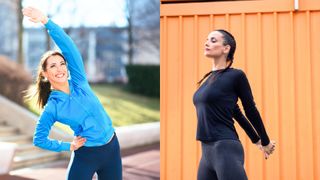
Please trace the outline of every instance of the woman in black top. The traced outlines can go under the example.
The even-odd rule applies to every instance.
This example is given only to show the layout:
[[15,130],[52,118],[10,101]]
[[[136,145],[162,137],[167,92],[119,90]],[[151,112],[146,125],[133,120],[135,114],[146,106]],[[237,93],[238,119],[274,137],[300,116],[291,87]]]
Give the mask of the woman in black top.
[[[199,165],[198,174],[198,180],[242,180],[247,178],[244,168],[244,157],[243,148],[239,140],[234,124],[234,117],[250,138],[252,142],[256,144],[264,153],[266,159],[274,151],[275,145],[275,141],[270,141],[254,101],[248,80],[244,72],[238,69],[230,68],[233,62],[236,45],[234,37],[228,32],[224,30],[217,30],[210,33],[205,44],[205,56],[213,59],[213,69],[208,73],[199,82],[200,88],[194,93],[193,101],[196,108],[198,121],[197,132],[197,140],[201,141],[202,149],[202,157]],[[238,98],[240,98],[246,115],[250,122],[242,114],[237,104]],[[201,84],[206,77],[208,79]]]

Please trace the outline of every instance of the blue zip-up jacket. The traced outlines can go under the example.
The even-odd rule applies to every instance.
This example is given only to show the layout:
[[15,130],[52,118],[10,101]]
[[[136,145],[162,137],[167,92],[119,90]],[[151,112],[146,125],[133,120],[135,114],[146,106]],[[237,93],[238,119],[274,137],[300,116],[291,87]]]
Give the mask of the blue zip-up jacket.
[[110,140],[114,133],[114,129],[110,118],[104,109],[102,105],[91,89],[87,80],[83,63],[82,58],[77,48],[69,36],[57,25],[49,19],[45,26],[47,29],[49,34],[59,48],[66,59],[68,68],[71,76],[71,80],[69,80],[70,94],[67,94],[61,91],[53,90],[50,95],[36,126],[33,141],[34,145],[44,149],[60,152],[61,151],[70,151],[70,142],[64,142],[48,138],[49,132],[53,124],[57,121],[70,126],[73,131],[75,136],[80,136],[86,138],[85,146],[91,147],[94,146],[101,146]]

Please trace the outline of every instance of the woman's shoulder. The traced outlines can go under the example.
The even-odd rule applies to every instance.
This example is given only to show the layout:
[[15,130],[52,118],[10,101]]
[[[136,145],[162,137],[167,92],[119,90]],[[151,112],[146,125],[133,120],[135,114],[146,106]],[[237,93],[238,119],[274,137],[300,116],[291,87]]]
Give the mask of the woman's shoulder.
[[47,102],[45,106],[43,108],[43,112],[53,113],[57,112],[56,111],[57,102],[55,98],[51,98],[49,97]]
[[242,69],[236,68],[230,68],[229,71],[236,76],[241,76],[245,75],[245,73]]

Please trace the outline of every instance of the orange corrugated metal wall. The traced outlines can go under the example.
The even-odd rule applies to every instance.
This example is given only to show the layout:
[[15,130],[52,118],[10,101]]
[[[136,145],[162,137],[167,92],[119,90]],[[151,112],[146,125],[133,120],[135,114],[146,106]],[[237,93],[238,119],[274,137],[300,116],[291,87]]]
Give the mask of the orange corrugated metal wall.
[[[237,45],[234,67],[243,69],[246,73],[251,84],[257,106],[261,114],[270,137],[278,142],[276,151],[269,160],[264,160],[262,154],[249,140],[242,129],[237,126],[238,132],[245,150],[245,167],[250,180],[313,180],[320,179],[320,61],[320,9],[320,2],[300,1],[300,11],[295,11],[290,7],[277,11],[265,9],[261,12],[253,12],[260,10],[253,7],[250,13],[244,12],[234,13],[229,10],[225,13],[220,9],[218,14],[206,13],[208,6],[221,5],[216,2],[209,3],[179,4],[161,4],[161,15],[160,19],[161,43],[160,51],[161,69],[161,180],[192,180],[196,179],[198,165],[201,155],[201,146],[195,139],[196,125],[197,121],[192,100],[193,94],[197,89],[196,83],[203,75],[211,69],[211,61],[203,56],[204,42],[209,32],[220,27],[228,30],[236,37]],[[194,8],[179,11],[179,7],[188,8]]]

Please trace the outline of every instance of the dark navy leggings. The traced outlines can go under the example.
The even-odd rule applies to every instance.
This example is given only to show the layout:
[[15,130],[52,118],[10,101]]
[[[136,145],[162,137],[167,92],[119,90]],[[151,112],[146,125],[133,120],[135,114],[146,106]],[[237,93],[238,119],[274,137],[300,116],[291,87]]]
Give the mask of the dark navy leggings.
[[84,146],[80,148],[72,153],[68,169],[67,178],[69,180],[91,180],[95,172],[96,172],[98,176],[98,180],[122,180],[122,165],[118,140],[115,134],[112,139],[109,143],[102,146],[94,147],[86,147]]
[[220,141],[206,143],[202,142],[202,155],[199,166],[197,179],[200,180],[247,180],[247,176],[245,172],[244,165],[244,154],[242,145],[240,141],[234,140],[218,140]]

